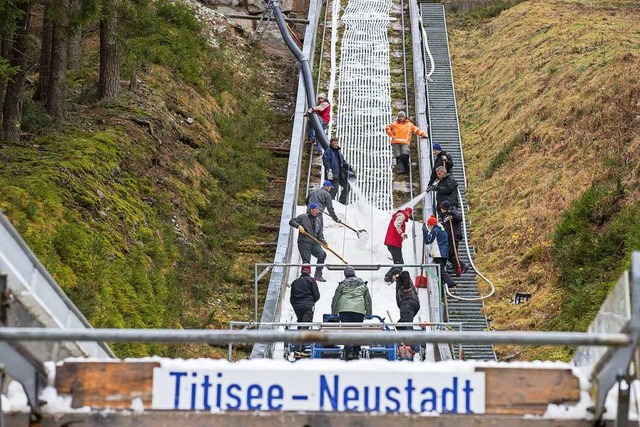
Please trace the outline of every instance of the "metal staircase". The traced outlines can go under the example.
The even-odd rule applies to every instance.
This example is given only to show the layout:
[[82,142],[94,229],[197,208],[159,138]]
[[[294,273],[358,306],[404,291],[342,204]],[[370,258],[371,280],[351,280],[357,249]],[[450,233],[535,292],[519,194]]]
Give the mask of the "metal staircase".
[[[419,3],[423,26],[427,34],[428,45],[435,63],[435,71],[427,83],[428,112],[431,140],[440,144],[453,158],[454,166],[452,173],[458,184],[464,206],[465,212],[468,208],[466,193],[466,181],[453,79],[448,42],[444,6],[439,3]],[[448,321],[463,322],[463,331],[480,331],[488,329],[488,322],[482,311],[483,301],[464,301],[448,298],[447,305]],[[471,269],[456,280],[457,284],[454,294],[463,298],[479,298],[475,273]],[[496,356],[491,345],[462,345],[464,359],[495,360]],[[459,252],[462,261],[469,264],[469,259],[462,243]],[[469,239],[470,224],[466,222],[467,239]],[[458,346],[454,346],[454,354],[458,354]]]

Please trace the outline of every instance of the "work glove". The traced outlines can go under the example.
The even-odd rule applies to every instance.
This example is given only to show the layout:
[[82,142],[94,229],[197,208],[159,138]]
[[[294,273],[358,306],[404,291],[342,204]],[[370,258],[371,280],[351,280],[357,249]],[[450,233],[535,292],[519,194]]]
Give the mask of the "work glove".
[[305,230],[303,226],[301,224],[300,226],[299,224],[298,229],[300,233],[305,233]]
[[311,108],[309,108],[306,112],[307,115],[312,114],[314,110]]
[[333,173],[331,169],[330,168],[327,172],[327,178],[330,182],[331,181],[334,179]]
[[328,243],[324,242],[323,244],[322,242],[322,247],[326,249],[330,248],[329,247]]
[[401,236],[403,240],[407,239],[408,237],[406,233],[401,233]]
[[342,222],[339,218],[335,218],[334,221],[339,224],[342,224]]
[[452,220],[452,216],[447,215],[449,216],[444,217],[443,222],[447,222]]

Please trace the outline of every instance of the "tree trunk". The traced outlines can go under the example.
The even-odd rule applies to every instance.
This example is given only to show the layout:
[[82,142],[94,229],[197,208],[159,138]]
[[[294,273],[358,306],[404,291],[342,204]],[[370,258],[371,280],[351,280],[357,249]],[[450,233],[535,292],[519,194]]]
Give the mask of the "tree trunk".
[[53,18],[54,24],[52,38],[52,49],[51,66],[49,88],[47,96],[47,110],[54,120],[59,120],[64,118],[65,112],[67,85],[66,79],[67,75],[69,24],[67,12],[69,4],[69,0],[53,0]]
[[[9,59],[9,54],[11,46],[12,41],[11,37],[0,38],[0,57],[7,60]],[[4,98],[6,90],[6,83],[0,82],[0,106],[4,105]],[[3,115],[2,108],[0,108],[0,130],[2,129],[1,125],[3,121]]]
[[27,53],[27,40],[29,31],[31,2],[25,2],[20,4],[20,9],[24,12],[18,19],[13,45],[9,56],[11,66],[16,70],[7,83],[3,109],[3,116],[2,127],[4,139],[14,142],[19,142],[20,138],[20,124],[22,113],[23,90],[26,77],[27,62],[28,58]]
[[44,5],[43,22],[41,40],[41,46],[40,59],[38,68],[39,74],[37,86],[33,96],[33,100],[45,100],[49,89],[50,72],[51,68],[52,44],[53,25],[51,5],[50,1],[45,1]]
[[[82,56],[82,25],[76,22],[70,25],[70,31],[68,49],[68,70],[76,70],[80,67]],[[70,0],[70,7],[72,12],[76,14],[80,14],[81,4],[81,0]]]
[[100,57],[99,90],[99,98],[102,99],[114,98],[118,95],[120,83],[120,65],[117,42],[117,5],[115,0],[105,0],[104,4],[104,15],[100,22]]

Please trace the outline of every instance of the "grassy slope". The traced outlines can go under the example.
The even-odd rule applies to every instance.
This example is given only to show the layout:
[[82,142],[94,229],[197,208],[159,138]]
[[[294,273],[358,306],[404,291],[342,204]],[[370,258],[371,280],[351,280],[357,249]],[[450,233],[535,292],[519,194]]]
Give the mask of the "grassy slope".
[[[492,319],[495,330],[540,329],[585,330],[609,288],[629,262],[630,250],[640,249],[640,115],[640,51],[640,10],[631,2],[530,0],[508,9],[492,20],[453,18],[450,33],[469,182],[475,244],[478,248],[477,264],[499,286],[495,297],[487,301],[487,313]],[[529,349],[520,354],[520,350],[502,346],[498,352],[503,356],[568,358],[569,349]],[[533,292],[532,302],[516,307],[509,302],[516,291]]]
[[[165,39],[163,50],[137,75],[142,82],[135,92],[125,92],[115,103],[85,103],[87,96],[77,91],[66,125],[53,128],[35,104],[29,102],[25,117],[32,132],[21,146],[0,145],[0,205],[48,269],[95,327],[203,328],[224,326],[232,319],[248,320],[252,313],[252,263],[263,260],[236,251],[238,242],[257,235],[256,225],[266,219],[259,202],[267,197],[268,173],[281,174],[280,166],[260,144],[288,126],[284,117],[269,110],[262,84],[271,80],[266,73],[271,63],[259,49],[246,47],[240,40],[218,38],[221,48],[211,49],[192,14],[183,7],[160,2],[151,34],[139,36],[136,42],[151,45],[157,36]],[[215,356],[223,353],[212,347],[123,344],[115,347],[119,356],[142,356],[153,352],[173,356]],[[94,87],[90,68],[78,72],[77,87]],[[97,54],[95,50],[86,52],[86,62],[90,64]]]

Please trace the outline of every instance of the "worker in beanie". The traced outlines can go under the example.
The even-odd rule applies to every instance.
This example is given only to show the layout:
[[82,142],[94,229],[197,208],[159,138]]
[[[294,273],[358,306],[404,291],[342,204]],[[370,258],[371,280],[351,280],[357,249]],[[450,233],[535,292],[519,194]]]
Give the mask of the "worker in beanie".
[[326,207],[329,214],[334,221],[341,224],[341,220],[337,216],[334,209],[330,192],[333,188],[333,185],[331,181],[326,180],[321,187],[311,192],[306,198],[305,203],[309,206],[313,203],[318,205],[321,213],[324,213]]
[[[319,93],[317,99],[317,105],[310,108],[306,111],[306,115],[314,114],[318,114],[323,131],[326,131],[331,118],[331,106],[329,101],[324,93]],[[308,134],[309,138],[306,144],[311,145],[316,142],[316,138],[315,131],[309,122],[308,125]],[[323,153],[322,148],[319,143],[316,146],[316,154],[320,157]]]
[[[412,216],[413,210],[410,206],[394,213],[389,223],[384,243],[391,254],[392,258],[394,264],[404,264],[402,249],[402,244],[408,237],[406,233],[406,225],[408,221]],[[384,279],[386,283],[391,283],[391,272],[396,267],[392,267],[385,275]]]
[[[311,263],[311,256],[316,257],[318,264],[324,264],[327,255],[323,248],[328,248],[328,245],[323,234],[323,219],[320,213],[319,205],[315,203],[310,203],[308,212],[297,216],[289,221],[289,226],[299,229],[297,244],[303,263]],[[315,271],[314,278],[316,281],[325,282],[322,274],[323,266],[318,266]]]
[[350,177],[356,177],[352,167],[345,159],[342,153],[338,138],[333,137],[330,141],[330,146],[324,153],[322,158],[324,169],[325,179],[331,182],[333,187],[330,192],[331,196],[335,200],[338,194],[339,187],[342,188],[339,198],[339,202],[346,205],[348,200],[348,196],[350,189],[350,185],[348,181]]
[[[332,302],[332,314],[339,315],[341,322],[352,322],[363,323],[365,315],[372,315],[372,303],[369,291],[366,283],[360,278],[356,277],[354,269],[350,266],[346,266],[344,270],[345,279],[340,283],[335,292]],[[351,360],[358,359],[361,348],[358,346],[345,345],[344,350],[344,356],[345,360]]]
[[[442,224],[449,238],[449,252],[448,256],[449,260],[453,266],[456,276],[460,276],[456,273],[459,271],[463,273],[467,271],[469,267],[466,263],[462,262],[459,257],[460,254],[458,250],[459,242],[463,240],[462,225],[462,216],[460,212],[447,200],[446,200],[441,203],[440,210],[443,216],[442,220]],[[460,265],[460,269],[458,269],[458,262]]]
[[446,265],[448,257],[448,236],[437,220],[435,216],[431,216],[423,226],[423,241],[425,245],[427,245],[429,255],[433,258],[434,262],[440,266],[440,272],[442,280],[451,290],[457,285],[446,270]]
[[[396,277],[396,302],[400,312],[400,317],[399,322],[412,323],[416,314],[420,309],[420,304],[417,290],[408,271],[403,271]],[[413,329],[410,327],[397,327],[398,330],[405,329]]]
[[453,160],[450,154],[443,150],[440,144],[434,143],[432,146],[434,158],[433,166],[431,172],[431,176],[427,186],[431,186],[437,179],[436,172],[437,167],[445,167],[446,171],[450,174],[453,167]]
[[410,146],[413,134],[417,134],[423,138],[427,136],[425,132],[419,128],[408,119],[404,111],[399,111],[397,117],[396,121],[386,126],[384,131],[392,138],[391,143],[394,156],[396,160],[398,174],[409,173]]
[[[301,269],[301,273],[300,277],[293,281],[291,285],[290,302],[293,308],[297,318],[297,322],[304,323],[313,322],[313,317],[315,304],[320,298],[319,289],[316,280],[311,277],[311,265],[303,265]],[[305,351],[305,344],[299,344],[293,356],[297,358],[310,356]],[[298,327],[299,330],[308,329],[307,327]]]

